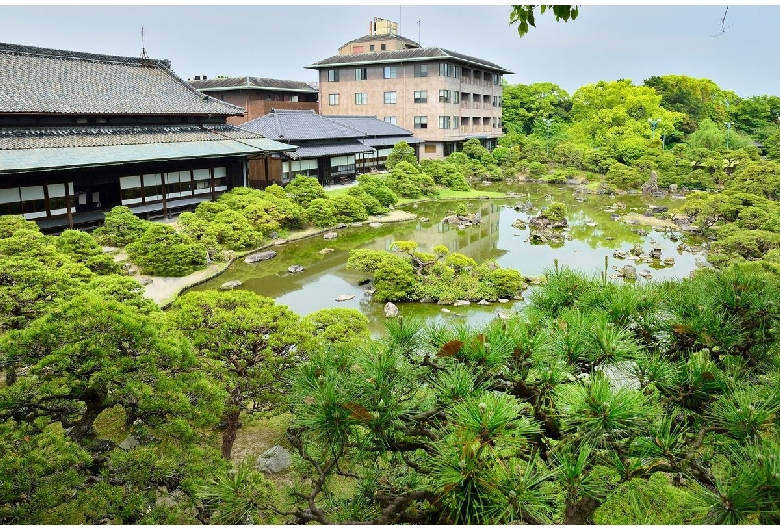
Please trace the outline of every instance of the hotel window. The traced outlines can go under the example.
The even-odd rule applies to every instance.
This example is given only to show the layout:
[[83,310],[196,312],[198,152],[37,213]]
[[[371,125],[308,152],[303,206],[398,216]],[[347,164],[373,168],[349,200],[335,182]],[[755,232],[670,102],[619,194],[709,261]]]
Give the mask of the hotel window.
[[427,77],[428,75],[428,65],[426,64],[423,64],[419,65],[415,65],[414,68],[414,77]]
[[414,103],[427,103],[428,94],[426,89],[423,91],[414,91]]
[[394,91],[390,91],[388,92],[384,92],[384,103],[387,104],[396,104],[397,97],[397,93]]
[[452,119],[452,129],[458,129],[459,127],[459,117],[457,116],[453,116]]
[[355,104],[358,105],[365,105],[367,102],[367,93],[355,93]]
[[417,129],[427,129],[428,123],[427,116],[415,116],[414,119],[414,128]]
[[334,106],[339,105],[339,94],[337,93],[335,94],[329,94],[328,97],[328,102],[330,106]]
[[385,122],[393,125],[397,125],[397,121],[396,116],[388,116],[384,117],[384,119]]
[[367,68],[356,68],[355,71],[355,80],[366,80],[367,78]]
[[454,77],[455,78],[459,78],[460,76],[460,67],[456,65],[456,66],[453,67]]
[[451,65],[447,63],[440,63],[439,66],[439,74],[440,76],[451,77],[452,75]]
[[386,45],[385,43],[381,43],[380,46],[382,51],[385,51],[386,49]]
[[460,102],[460,92],[456,91],[454,91],[452,95],[453,99],[452,98],[452,103],[457,104]]
[[396,67],[392,66],[393,67],[384,67],[383,69],[383,73],[384,79],[392,79],[396,78]]
[[442,129],[449,129],[450,127],[450,116],[440,116],[439,119],[439,128]]
[[373,52],[375,49],[375,45],[371,44],[370,46],[369,44],[369,51]]
[[450,103],[450,99],[451,95],[449,90],[439,90],[439,103]]
[[497,74],[493,74],[493,84],[496,85],[500,85],[502,82],[502,76]]
[[328,72],[328,81],[331,82],[338,82],[339,80],[339,70],[335,69],[329,69]]

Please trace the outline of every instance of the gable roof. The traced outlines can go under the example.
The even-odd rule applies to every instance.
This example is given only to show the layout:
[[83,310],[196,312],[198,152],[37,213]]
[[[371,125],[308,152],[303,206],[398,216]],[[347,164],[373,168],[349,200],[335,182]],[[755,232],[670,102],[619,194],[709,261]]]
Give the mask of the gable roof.
[[404,45],[416,48],[420,47],[419,43],[405,37],[395,34],[370,34],[350,41],[339,47],[342,48],[350,44],[382,40],[396,40],[401,41]]
[[247,76],[240,77],[224,77],[205,80],[188,81],[196,89],[204,92],[233,90],[242,90],[259,89],[273,91],[279,91],[300,92],[317,94],[318,90],[306,83],[301,81],[285,80]]
[[268,138],[285,141],[306,140],[341,139],[356,139],[365,136],[361,132],[336,122],[316,113],[312,110],[292,110],[272,109],[270,113],[240,125],[240,129],[260,134]]
[[30,114],[127,115],[218,115],[222,116],[243,115],[244,109],[200,93],[176,75],[171,69],[168,61],[95,54],[0,43],[0,113]]
[[514,73],[492,62],[438,47],[430,47],[426,48],[417,48],[344,55],[336,55],[304,67],[311,69],[320,69],[332,66],[342,66],[368,64],[406,62],[424,61],[432,59],[446,59],[492,71],[496,71],[505,74],[510,74]]

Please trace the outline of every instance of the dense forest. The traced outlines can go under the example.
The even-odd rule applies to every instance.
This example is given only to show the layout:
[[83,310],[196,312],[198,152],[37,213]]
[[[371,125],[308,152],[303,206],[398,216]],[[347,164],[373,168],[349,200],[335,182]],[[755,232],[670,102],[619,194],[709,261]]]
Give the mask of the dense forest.
[[[741,98],[706,79],[669,75],[649,78],[641,86],[624,79],[585,86],[570,95],[554,84],[504,85],[504,136],[492,153],[473,140],[444,160],[418,162],[407,144],[396,145],[385,174],[363,175],[347,193],[329,195],[313,178],[297,177],[284,188],[236,189],[181,216],[175,226],[141,220],[119,206],[106,215],[105,225],[91,233],[69,230],[57,236],[42,235],[34,221],[0,216],[0,522],[7,524],[199,524],[280,523],[777,524],[780,520],[780,227],[780,97]],[[483,181],[510,186],[518,180],[566,185],[582,194],[663,193],[684,194],[677,211],[658,213],[710,239],[707,266],[684,280],[630,284],[586,275],[557,263],[546,273],[546,282],[527,291],[528,310],[481,326],[442,325],[401,317],[387,318],[385,336],[371,339],[366,316],[353,309],[327,309],[303,316],[247,290],[186,292],[164,310],[147,298],[133,271],[155,276],[186,276],[212,263],[241,257],[282,235],[358,222],[415,200],[484,193]],[[447,300],[510,297],[526,286],[521,272],[475,261],[441,246],[422,253],[414,241],[398,241],[390,251],[352,251],[347,266],[371,277],[377,301],[430,300],[433,285]],[[291,452],[290,468],[278,473],[262,472],[255,464],[259,452],[242,445],[242,434],[249,432]],[[539,215],[565,221],[566,210],[554,204]]]

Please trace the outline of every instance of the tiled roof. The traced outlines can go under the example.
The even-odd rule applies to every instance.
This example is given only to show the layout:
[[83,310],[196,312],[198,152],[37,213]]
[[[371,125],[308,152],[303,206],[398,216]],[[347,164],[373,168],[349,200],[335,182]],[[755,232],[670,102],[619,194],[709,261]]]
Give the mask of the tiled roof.
[[284,141],[315,140],[349,138],[360,138],[365,134],[310,111],[304,111],[273,109],[270,113],[240,125],[244,130],[260,134],[268,138]]
[[395,136],[393,137],[387,137],[365,138],[360,141],[365,145],[371,147],[383,147],[392,146],[401,141],[405,141],[408,145],[413,145],[425,142],[412,136]]
[[327,118],[335,121],[345,126],[358,131],[366,136],[397,136],[412,135],[412,132],[395,125],[388,123],[373,116],[348,116],[328,115]]
[[319,91],[306,83],[301,81],[284,80],[246,76],[240,77],[229,77],[188,81],[192,86],[198,90],[206,92],[214,91],[260,89],[274,91],[282,91],[303,92],[316,94]]
[[55,148],[77,148],[103,146],[130,145],[208,141],[258,139],[263,136],[226,124],[201,127],[197,125],[146,126],[108,126],[98,127],[94,126],[72,127],[0,127],[0,151],[9,150]]
[[396,34],[376,34],[372,35],[366,35],[362,37],[352,40],[346,43],[339,48],[341,48],[350,44],[357,43],[373,41],[384,40],[398,40],[402,42],[406,45],[409,45],[419,49],[420,45],[418,43],[412,40]]
[[0,174],[77,168],[82,167],[97,167],[141,162],[234,156],[241,156],[271,152],[289,152],[297,146],[277,142],[264,138],[258,139],[234,140],[227,139],[206,141],[193,141],[131,145],[113,145],[88,147],[47,148],[33,149],[5,150],[0,157]]
[[304,68],[318,69],[330,66],[353,65],[379,63],[393,63],[403,61],[421,61],[433,59],[447,59],[488,70],[509,74],[514,73],[491,62],[485,60],[437,47],[384,51],[345,55],[336,55],[309,65]]
[[202,94],[187,84],[170,69],[170,63],[166,61],[85,53],[0,43],[0,113],[143,115],[243,115],[243,109]]
[[373,152],[373,149],[359,142],[355,141],[356,142],[334,143],[301,146],[294,152],[285,152],[284,154],[294,159],[309,158],[314,158],[324,156],[334,156]]

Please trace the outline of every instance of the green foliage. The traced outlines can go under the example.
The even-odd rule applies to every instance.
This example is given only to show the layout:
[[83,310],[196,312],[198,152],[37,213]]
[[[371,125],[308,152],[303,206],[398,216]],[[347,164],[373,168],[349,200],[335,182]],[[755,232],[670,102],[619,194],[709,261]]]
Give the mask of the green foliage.
[[141,270],[145,274],[160,276],[185,276],[204,267],[207,262],[207,252],[205,247],[183,234],[176,232],[171,226],[160,224],[151,224],[139,239],[126,247],[129,257]]
[[369,194],[376,198],[382,206],[387,207],[391,206],[397,203],[398,199],[393,191],[388,186],[385,181],[385,178],[377,175],[363,174],[358,177],[358,188],[364,190]]
[[612,164],[606,174],[606,181],[620,189],[636,189],[640,188],[646,179],[636,168],[630,167],[618,162]]
[[421,167],[423,172],[431,176],[436,184],[443,186],[456,191],[468,191],[470,188],[463,172],[462,166],[456,163],[446,160],[426,159],[421,162]]
[[368,217],[368,213],[363,203],[355,196],[347,194],[335,197],[331,199],[337,222],[346,223],[357,221],[365,221]]
[[233,250],[249,250],[257,247],[262,239],[261,233],[257,232],[244,215],[234,210],[226,210],[215,215],[213,219],[208,225],[203,232],[204,238],[213,238],[220,245],[225,248]]
[[304,317],[304,321],[314,329],[314,336],[325,345],[342,346],[357,346],[364,343],[370,339],[367,317],[357,310],[350,308],[328,308],[316,311]]
[[[517,30],[520,37],[526,35],[531,27],[535,27],[535,20],[534,9],[538,6],[526,5],[513,5],[509,21],[510,25],[517,24]],[[579,7],[568,5],[540,5],[540,14],[544,14],[547,9],[552,10],[557,22],[562,20],[565,22],[576,19],[579,13]]]
[[306,216],[314,226],[323,228],[335,225],[337,221],[335,205],[333,201],[329,199],[314,199],[306,210]]
[[418,163],[417,157],[414,148],[404,141],[396,143],[387,157],[385,164],[387,169],[392,171],[399,163],[406,162],[416,167]]
[[302,175],[296,175],[284,188],[287,195],[303,208],[307,208],[313,199],[325,198],[325,192],[323,188],[316,177],[309,177]]
[[202,487],[197,496],[203,503],[207,511],[209,523],[227,525],[250,524],[259,524],[267,521],[262,517],[262,508],[272,500],[274,487],[272,482],[263,476],[261,472],[253,469],[247,460],[240,462],[234,469],[222,471],[208,484]]
[[368,215],[376,215],[385,213],[389,211],[389,209],[381,204],[377,198],[367,192],[365,188],[360,186],[352,187],[347,191],[347,194],[356,198],[362,203],[365,208]]
[[432,178],[426,174],[421,172],[417,167],[405,161],[401,161],[394,166],[390,173],[386,178],[386,185],[396,194],[403,197],[414,198],[419,198],[423,196],[434,196],[438,195],[438,190]]
[[105,214],[105,224],[94,231],[94,235],[97,241],[103,245],[123,247],[139,239],[144,233],[151,223],[141,219],[133,214],[131,210],[126,206],[115,206],[110,211]]
[[543,211],[543,215],[548,219],[554,221],[561,221],[565,220],[568,213],[567,206],[563,203],[557,202],[553,202],[546,207]]

